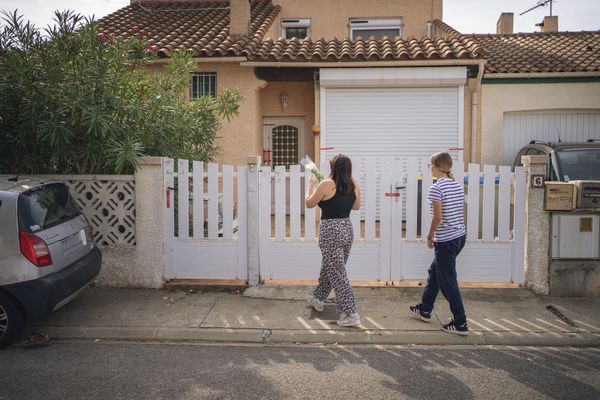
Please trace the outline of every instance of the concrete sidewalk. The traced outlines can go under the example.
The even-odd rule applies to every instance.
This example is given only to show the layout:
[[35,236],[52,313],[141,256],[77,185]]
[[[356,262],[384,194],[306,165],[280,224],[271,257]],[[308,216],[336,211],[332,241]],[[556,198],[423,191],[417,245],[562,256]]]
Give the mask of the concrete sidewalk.
[[[309,287],[288,286],[284,287],[264,286],[247,290],[244,294],[227,292],[202,292],[198,290],[152,290],[89,288],[73,301],[43,320],[27,327],[29,332],[36,331],[53,339],[233,342],[237,343],[390,344],[446,345],[450,344],[487,345],[600,346],[600,299],[584,298],[559,298],[539,297],[524,289],[462,289],[470,330],[469,336],[462,337],[441,331],[441,324],[446,322],[451,315],[447,303],[440,294],[432,323],[424,323],[410,315],[406,309],[419,301],[422,289],[390,287],[369,288],[359,287],[354,289],[363,325],[357,328],[340,328],[335,323],[333,305],[327,305],[324,313],[315,318],[315,313],[305,302]],[[548,309],[548,304],[564,316],[567,322]]]

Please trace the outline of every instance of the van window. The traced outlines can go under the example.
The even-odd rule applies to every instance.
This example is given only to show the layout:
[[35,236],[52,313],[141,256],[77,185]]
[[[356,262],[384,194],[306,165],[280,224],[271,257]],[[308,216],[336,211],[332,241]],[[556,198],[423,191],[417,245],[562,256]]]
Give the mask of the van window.
[[566,181],[573,180],[600,180],[600,149],[573,149],[575,150],[567,149],[556,153],[562,176],[562,180]]
[[55,184],[42,185],[22,193],[19,195],[18,204],[19,228],[22,231],[32,233],[46,229],[76,217],[81,213],[79,208],[74,201],[65,185],[61,183],[53,183]]

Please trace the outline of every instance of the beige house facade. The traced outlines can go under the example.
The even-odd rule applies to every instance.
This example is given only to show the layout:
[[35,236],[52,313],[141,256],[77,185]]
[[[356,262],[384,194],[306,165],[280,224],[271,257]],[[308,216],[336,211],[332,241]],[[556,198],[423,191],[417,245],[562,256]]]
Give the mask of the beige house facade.
[[504,15],[497,35],[463,35],[443,22],[443,0],[421,1],[370,0],[366,1],[320,0],[237,0],[209,2],[203,0],[138,2],[132,0],[131,4],[101,20],[103,27],[111,33],[125,36],[133,25],[149,33],[151,42],[159,48],[159,58],[152,67],[158,70],[173,51],[191,51],[197,63],[191,82],[190,96],[207,94],[194,89],[195,75],[210,85],[215,95],[224,88],[238,88],[244,98],[237,118],[224,122],[217,139],[222,151],[216,162],[237,165],[244,165],[248,154],[260,155],[264,163],[270,166],[295,164],[304,153],[320,161],[337,152],[344,152],[354,156],[426,156],[436,151],[450,151],[457,161],[505,165],[516,142],[537,139],[529,133],[507,131],[507,124],[522,114],[540,120],[535,114],[584,113],[592,138],[600,139],[600,119],[596,122],[596,114],[600,113],[600,32],[582,32],[577,35],[552,32],[513,35],[510,18]]

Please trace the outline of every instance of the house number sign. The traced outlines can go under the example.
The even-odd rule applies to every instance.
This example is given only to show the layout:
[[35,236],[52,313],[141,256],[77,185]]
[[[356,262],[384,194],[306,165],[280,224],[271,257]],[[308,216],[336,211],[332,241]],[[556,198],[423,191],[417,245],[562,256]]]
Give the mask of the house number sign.
[[545,175],[532,175],[531,178],[531,187],[534,188],[542,188],[544,187],[545,179]]

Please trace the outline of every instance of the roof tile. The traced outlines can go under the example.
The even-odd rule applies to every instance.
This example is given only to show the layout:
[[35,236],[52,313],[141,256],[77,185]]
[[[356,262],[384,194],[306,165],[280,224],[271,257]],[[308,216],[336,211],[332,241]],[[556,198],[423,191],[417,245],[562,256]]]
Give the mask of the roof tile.
[[472,39],[481,45],[484,57],[487,61],[485,73],[541,73],[564,72],[600,72],[600,31],[593,32],[566,32],[544,33],[524,33],[500,35],[470,35]]
[[269,1],[261,0],[252,0],[251,5],[251,23],[249,36],[235,39],[229,35],[229,2],[217,1],[208,3],[180,2],[171,2],[165,3],[153,2],[135,3],[125,7],[103,18],[99,22],[102,30],[120,37],[128,37],[142,32],[146,34],[150,43],[157,45],[159,57],[168,57],[174,50],[190,50],[196,57],[211,56],[248,56],[253,53],[257,45],[262,39],[280,10],[280,6],[274,5]]

